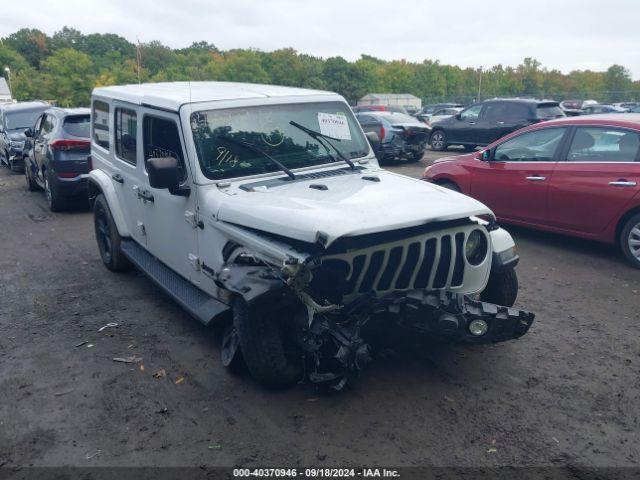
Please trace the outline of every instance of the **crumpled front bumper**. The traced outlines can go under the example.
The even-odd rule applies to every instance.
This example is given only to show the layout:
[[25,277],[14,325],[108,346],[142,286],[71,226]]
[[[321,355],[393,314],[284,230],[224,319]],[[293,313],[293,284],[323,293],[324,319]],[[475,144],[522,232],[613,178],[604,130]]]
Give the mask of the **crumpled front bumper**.
[[[393,315],[399,323],[424,333],[453,340],[475,343],[493,343],[516,339],[527,333],[535,318],[533,313],[526,311],[479,301],[468,296],[446,292],[433,292],[413,291],[402,297],[391,296],[381,299],[372,314]],[[470,326],[476,319],[486,322],[486,332],[479,335],[472,333]]]

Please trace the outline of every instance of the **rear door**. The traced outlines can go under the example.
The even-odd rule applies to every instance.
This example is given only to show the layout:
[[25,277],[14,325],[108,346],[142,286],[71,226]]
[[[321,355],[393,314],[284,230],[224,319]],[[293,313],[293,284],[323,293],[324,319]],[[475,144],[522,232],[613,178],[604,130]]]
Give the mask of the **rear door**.
[[34,158],[38,167],[38,171],[42,176],[46,168],[47,161],[46,157],[49,150],[49,143],[51,139],[51,135],[55,126],[57,120],[52,114],[43,114],[40,128],[34,141]]
[[537,224],[545,223],[547,216],[547,197],[549,181],[559,154],[559,147],[562,143],[567,131],[567,127],[552,127],[523,133],[504,142],[493,149],[492,161],[478,160],[472,168],[471,195],[489,206],[500,219],[507,221],[512,220],[518,222]]
[[640,191],[640,132],[621,128],[598,126],[575,127],[568,149],[551,176],[549,188],[549,223],[553,226],[580,233],[596,235],[602,232],[613,220],[618,218],[625,206]]

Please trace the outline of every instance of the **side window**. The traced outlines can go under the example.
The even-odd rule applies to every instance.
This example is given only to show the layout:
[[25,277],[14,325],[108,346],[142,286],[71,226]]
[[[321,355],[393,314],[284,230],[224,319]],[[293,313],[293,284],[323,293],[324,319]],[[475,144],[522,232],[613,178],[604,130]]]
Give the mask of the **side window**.
[[525,133],[509,140],[503,143],[496,148],[493,158],[496,161],[517,161],[524,162],[547,161],[553,161],[555,153],[567,128],[549,128]]
[[110,150],[109,113],[109,104],[103,101],[95,100],[93,103],[92,122],[93,134],[92,136],[95,143],[106,150]]
[[137,116],[136,111],[124,108],[115,108],[115,148],[117,157],[131,164],[135,165],[137,156]]
[[507,115],[507,108],[506,104],[502,103],[493,103],[485,105],[484,116],[484,120],[490,122],[504,121]]
[[578,127],[576,131],[567,155],[567,161],[590,162],[633,162],[639,160],[640,134],[635,132],[613,128],[599,127]]
[[536,116],[532,114],[528,105],[523,103],[508,103],[506,109],[506,113],[505,117],[510,120],[522,120],[532,118]]
[[47,114],[48,115],[44,115],[41,127],[42,128],[41,133],[43,135],[48,135],[53,129],[55,125],[54,124],[55,120],[52,116]]
[[472,106],[461,112],[461,119],[465,121],[477,121],[483,106],[482,104]]
[[178,161],[181,182],[186,179],[186,172],[180,137],[176,123],[172,120],[150,116],[144,116],[143,125],[143,136],[145,167],[148,159],[153,158],[175,157]]

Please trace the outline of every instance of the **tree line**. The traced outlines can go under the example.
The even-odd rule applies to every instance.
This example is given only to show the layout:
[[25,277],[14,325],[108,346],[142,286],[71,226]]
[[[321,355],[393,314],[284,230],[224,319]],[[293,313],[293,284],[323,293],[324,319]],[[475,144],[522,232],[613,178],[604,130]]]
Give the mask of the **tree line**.
[[500,96],[533,96],[560,100],[570,98],[595,99],[601,102],[640,100],[640,81],[633,81],[629,72],[623,65],[612,65],[605,71],[577,70],[564,74],[558,70],[545,68],[534,58],[526,58],[516,67],[497,65],[483,70],[443,64],[436,60],[413,62],[402,60],[387,61],[364,54],[356,61],[350,62],[339,56],[324,59],[285,48],[269,52],[253,49],[220,50],[210,43],[200,41],[182,49],[172,49],[156,41],[136,45],[115,34],[84,34],[73,28],[65,27],[50,36],[36,29],[22,29],[0,40],[0,72],[6,76],[5,67],[10,67],[13,96],[19,100],[42,99],[53,101],[62,106],[85,106],[89,104],[91,90],[97,86],[143,82],[216,80],[264,83],[337,91],[353,104],[366,93],[412,93],[427,102],[454,101],[469,103],[475,100]]

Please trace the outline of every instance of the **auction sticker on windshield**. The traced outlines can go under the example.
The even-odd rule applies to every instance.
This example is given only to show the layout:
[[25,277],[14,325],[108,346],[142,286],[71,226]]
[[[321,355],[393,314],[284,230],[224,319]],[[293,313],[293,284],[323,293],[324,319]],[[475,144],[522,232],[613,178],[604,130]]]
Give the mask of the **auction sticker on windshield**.
[[318,120],[321,134],[341,140],[351,140],[351,135],[346,116],[338,114],[333,114],[321,112],[318,112]]

